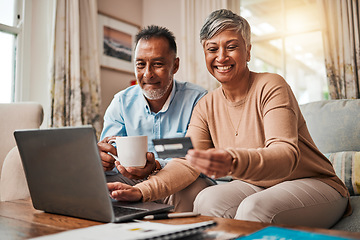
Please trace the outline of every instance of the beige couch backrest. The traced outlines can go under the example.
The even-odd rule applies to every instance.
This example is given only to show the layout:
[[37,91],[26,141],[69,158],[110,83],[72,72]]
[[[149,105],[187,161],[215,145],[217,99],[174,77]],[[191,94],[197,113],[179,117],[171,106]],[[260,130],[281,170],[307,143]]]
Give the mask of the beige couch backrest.
[[344,99],[340,100],[335,100],[321,101],[309,103],[300,106],[303,115],[306,121],[310,133],[316,145],[322,153],[332,153],[344,151],[360,151],[360,99]]
[[0,104],[0,142],[1,140],[0,149],[0,175],[2,169],[3,163],[5,158],[8,153],[16,144],[13,133],[16,129],[28,129],[39,128],[43,120],[43,109],[41,105],[37,103],[31,102],[24,102],[22,103],[14,103]]

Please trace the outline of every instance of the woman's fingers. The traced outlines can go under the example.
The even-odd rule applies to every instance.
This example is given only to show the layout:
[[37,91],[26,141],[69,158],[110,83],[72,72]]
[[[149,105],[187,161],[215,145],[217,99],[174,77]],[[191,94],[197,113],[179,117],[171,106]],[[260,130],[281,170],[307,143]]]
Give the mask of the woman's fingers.
[[226,176],[229,171],[230,171],[232,159],[231,155],[227,152],[223,150],[217,149],[210,149],[206,150],[189,150],[187,156],[186,154],[186,158],[190,163],[190,164],[196,168],[200,171],[209,176],[215,177],[219,177]]
[[129,185],[123,183],[117,182],[113,182],[115,183],[109,183],[107,184],[109,192],[111,197],[119,201],[139,201],[142,197],[142,195],[139,189]]

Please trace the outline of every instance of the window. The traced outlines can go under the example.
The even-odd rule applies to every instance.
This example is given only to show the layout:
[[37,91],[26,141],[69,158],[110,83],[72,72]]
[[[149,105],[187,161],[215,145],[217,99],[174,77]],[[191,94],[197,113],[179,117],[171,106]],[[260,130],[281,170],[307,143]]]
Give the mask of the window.
[[21,28],[20,24],[20,14],[22,3],[22,1],[14,0],[0,0],[0,65],[1,78],[0,85],[0,102],[5,103],[14,101],[15,93],[15,88],[16,58],[18,42],[18,36],[20,32]]
[[241,0],[241,15],[248,20],[252,31],[252,41],[251,60],[249,64],[249,68],[254,71],[261,72],[272,72],[277,73],[283,76],[291,87],[299,103],[299,104],[326,99],[328,99],[328,89],[326,79],[325,63],[323,49],[321,26],[319,17],[317,1],[315,0]]

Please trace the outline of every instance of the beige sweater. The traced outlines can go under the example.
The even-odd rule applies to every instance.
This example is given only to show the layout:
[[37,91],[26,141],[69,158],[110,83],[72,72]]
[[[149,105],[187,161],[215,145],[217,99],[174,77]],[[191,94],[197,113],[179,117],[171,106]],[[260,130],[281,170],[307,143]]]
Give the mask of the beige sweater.
[[[203,97],[196,106],[193,113],[187,134],[191,138],[195,149],[217,148],[226,149],[235,159],[231,170],[233,177],[261,187],[269,187],[284,181],[302,178],[316,178],[333,187],[343,196],[348,196],[348,192],[341,180],[337,177],[331,164],[328,160],[316,147],[309,133],[304,119],[301,113],[297,102],[290,88],[284,79],[278,75],[267,73],[251,73],[252,79],[252,84],[245,99],[236,103],[228,101],[225,97],[221,87]],[[136,185],[142,192],[145,200],[152,200],[162,198],[187,186],[196,179],[199,173],[187,164],[185,160],[176,159],[172,161],[157,175],[142,183]],[[239,136],[235,136],[235,129],[238,125]]]

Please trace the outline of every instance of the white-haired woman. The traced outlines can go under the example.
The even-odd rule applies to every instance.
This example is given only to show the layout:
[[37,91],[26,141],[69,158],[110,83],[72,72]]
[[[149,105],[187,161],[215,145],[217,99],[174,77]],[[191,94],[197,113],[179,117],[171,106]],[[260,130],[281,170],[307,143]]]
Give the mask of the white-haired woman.
[[290,87],[282,77],[276,74],[251,72],[246,64],[250,59],[250,27],[246,20],[230,11],[222,9],[212,12],[205,22],[200,34],[200,39],[204,50],[207,69],[221,84],[219,88],[203,97],[194,108],[187,134],[192,140],[194,148],[187,153],[186,160],[174,159],[161,171],[156,175],[151,176],[148,180],[131,187],[117,183],[109,188],[113,197],[119,200],[128,200],[130,195],[132,201],[137,200],[149,201],[163,198],[186,187],[198,178],[200,172],[215,178],[231,175],[235,180],[228,183],[207,187],[198,194],[194,203],[194,211],[204,215],[253,221],[302,225],[316,227],[331,227],[343,216],[351,213],[348,191],[342,181],[337,177],[331,164],[323,154],[318,150],[309,133],[304,119]]
[[250,71],[247,64],[250,60],[250,26],[245,19],[228,10],[223,9],[212,12],[201,29],[200,38],[204,51],[207,69],[221,84],[219,88],[205,96],[197,105],[193,113],[187,135],[191,136],[195,149],[188,152],[186,159],[197,169],[209,176],[220,177],[231,175],[236,179],[231,182],[206,188],[199,193],[194,204],[194,211],[207,215],[253,221],[306,225],[316,227],[329,227],[336,223],[344,214],[352,211],[348,203],[348,192],[341,180],[337,177],[331,164],[324,155],[320,153],[312,139],[293,93],[286,81],[280,75],[268,73],[257,73]]

